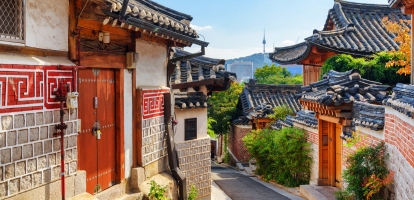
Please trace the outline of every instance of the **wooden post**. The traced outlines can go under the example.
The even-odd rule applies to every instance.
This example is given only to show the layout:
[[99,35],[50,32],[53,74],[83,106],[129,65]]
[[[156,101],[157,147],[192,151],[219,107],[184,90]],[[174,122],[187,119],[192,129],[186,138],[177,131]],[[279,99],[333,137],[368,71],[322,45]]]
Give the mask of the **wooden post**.
[[120,69],[115,71],[116,87],[115,86],[116,94],[116,100],[115,98],[116,104],[116,139],[116,145],[117,143],[116,152],[116,169],[117,179],[121,181],[122,180],[124,179],[125,169],[124,143],[124,69]]
[[68,37],[68,54],[69,60],[73,61],[78,59],[77,56],[77,49],[76,34],[74,34],[76,29],[77,19],[75,15],[76,15],[76,7],[75,2],[77,0],[69,0],[69,18]]

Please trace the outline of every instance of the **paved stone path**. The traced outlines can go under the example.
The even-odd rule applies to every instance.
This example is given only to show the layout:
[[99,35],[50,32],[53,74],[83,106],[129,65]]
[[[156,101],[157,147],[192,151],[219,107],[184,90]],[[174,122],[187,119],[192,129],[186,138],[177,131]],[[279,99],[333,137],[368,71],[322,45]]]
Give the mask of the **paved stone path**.
[[[270,188],[254,180],[254,178],[244,175],[234,170],[222,167],[212,163],[212,179],[231,199],[236,200],[278,200],[301,199],[284,191],[279,193]],[[289,198],[285,196],[294,196],[293,198]],[[283,190],[281,189],[274,189],[277,190]],[[280,194],[281,193],[285,193],[284,195]]]

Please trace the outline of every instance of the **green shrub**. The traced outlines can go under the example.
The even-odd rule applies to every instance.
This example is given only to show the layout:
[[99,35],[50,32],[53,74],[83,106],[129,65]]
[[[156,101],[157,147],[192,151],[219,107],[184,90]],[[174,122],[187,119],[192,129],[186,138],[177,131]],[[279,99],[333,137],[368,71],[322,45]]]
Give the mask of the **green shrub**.
[[165,195],[166,190],[167,186],[162,186],[158,184],[153,180],[151,180],[149,184],[151,185],[149,194],[148,195],[149,199],[152,200],[168,200],[168,199]]
[[310,174],[312,161],[310,144],[307,140],[307,135],[304,130],[293,128],[285,128],[281,130],[264,129],[252,131],[243,138],[244,145],[247,147],[248,151],[256,160],[258,166],[257,173],[264,176],[262,177],[266,180],[273,180],[280,184],[289,187],[295,187],[304,184],[308,184],[310,179]]
[[354,196],[354,199],[381,199],[380,190],[386,185],[390,184],[393,177],[393,173],[388,170],[385,163],[385,160],[388,156],[384,142],[383,142],[374,147],[370,146],[359,148],[356,152],[352,154],[347,158],[347,162],[348,166],[346,170],[344,170],[343,175],[344,182],[348,185],[344,192],[339,192],[336,194],[339,199],[350,199],[345,197],[350,197]]
[[285,120],[287,115],[293,115],[295,114],[293,110],[289,106],[285,104],[286,105],[277,106],[273,109],[274,113],[268,115],[269,118],[275,120]]
[[189,192],[187,200],[195,200],[197,196],[198,192],[198,191],[197,187],[193,184],[191,184],[190,188],[190,192]]

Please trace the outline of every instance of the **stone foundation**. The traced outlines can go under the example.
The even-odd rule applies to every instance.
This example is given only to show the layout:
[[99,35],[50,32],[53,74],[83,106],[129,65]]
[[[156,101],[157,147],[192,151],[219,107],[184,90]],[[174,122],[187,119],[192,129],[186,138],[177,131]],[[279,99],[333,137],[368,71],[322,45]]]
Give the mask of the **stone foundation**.
[[179,161],[179,167],[183,172],[186,177],[187,183],[187,192],[190,192],[190,186],[195,185],[198,189],[198,198],[205,196],[211,195],[211,172],[210,143],[210,137],[203,138],[179,143],[175,144]]
[[[46,110],[46,111],[10,113],[0,115],[1,122],[0,141],[0,159],[1,163],[0,168],[0,198],[9,197],[41,186],[52,182],[60,178],[60,162],[61,158],[60,149],[60,136],[55,138],[54,133],[56,132],[55,125],[60,121],[59,110]],[[68,126],[65,133],[65,174],[69,176],[75,175],[77,171],[77,109],[66,109],[64,117],[65,122]]]

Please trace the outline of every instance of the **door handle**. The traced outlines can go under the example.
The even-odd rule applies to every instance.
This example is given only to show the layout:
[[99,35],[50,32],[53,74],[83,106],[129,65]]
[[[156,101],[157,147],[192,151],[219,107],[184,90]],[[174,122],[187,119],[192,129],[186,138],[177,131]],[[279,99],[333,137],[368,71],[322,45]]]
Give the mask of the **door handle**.
[[94,109],[97,109],[98,107],[98,98],[99,97],[95,96],[93,102],[94,100],[93,105]]
[[101,129],[100,125],[98,121],[96,121],[93,126],[92,131],[93,131],[93,135],[99,140],[101,137],[101,132],[100,128]]

